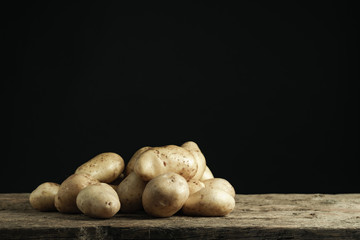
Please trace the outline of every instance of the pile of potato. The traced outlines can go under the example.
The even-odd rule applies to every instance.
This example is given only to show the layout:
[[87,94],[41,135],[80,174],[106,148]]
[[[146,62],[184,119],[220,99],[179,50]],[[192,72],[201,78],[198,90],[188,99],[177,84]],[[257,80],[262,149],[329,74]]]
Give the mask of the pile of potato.
[[180,146],[170,145],[159,147],[144,147],[136,151],[125,167],[124,161],[120,155],[111,152],[101,153],[77,168],[74,174],[65,179],[60,185],[52,182],[47,182],[40,185],[30,194],[30,203],[33,208],[42,211],[58,211],[64,213],[82,213],[88,216],[96,218],[112,218],[118,211],[128,213],[135,212],[143,209],[148,214],[155,217],[169,217],[180,211],[185,215],[194,216],[224,216],[230,213],[235,207],[235,191],[233,187],[227,180],[220,178],[215,178],[206,164],[206,159],[195,142],[189,141]]

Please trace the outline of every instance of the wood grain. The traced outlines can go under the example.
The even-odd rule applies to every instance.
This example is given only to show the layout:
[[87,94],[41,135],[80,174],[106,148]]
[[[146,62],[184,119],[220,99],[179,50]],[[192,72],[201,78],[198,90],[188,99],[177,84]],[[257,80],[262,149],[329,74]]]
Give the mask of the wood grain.
[[28,201],[29,193],[20,194],[0,194],[0,239],[222,239],[340,239],[360,239],[360,194],[341,194],[337,195],[321,194],[278,194],[236,195],[236,209],[226,217],[189,217],[178,214],[169,218],[154,218],[147,215],[143,212],[132,214],[119,213],[110,219],[102,220],[90,218],[81,214],[64,214],[56,212],[40,212],[32,209]]

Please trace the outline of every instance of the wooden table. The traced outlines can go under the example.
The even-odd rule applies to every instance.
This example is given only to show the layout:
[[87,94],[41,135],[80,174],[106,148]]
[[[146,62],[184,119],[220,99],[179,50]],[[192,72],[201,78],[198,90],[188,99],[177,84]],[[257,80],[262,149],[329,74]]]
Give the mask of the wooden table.
[[102,220],[90,218],[81,214],[64,214],[56,212],[40,212],[32,209],[28,201],[29,193],[19,194],[0,194],[0,239],[222,239],[360,239],[360,194],[341,194],[337,195],[319,194],[278,194],[236,195],[236,209],[226,217],[190,217],[178,215],[167,218],[153,218],[142,212],[134,214],[127,214],[119,213],[111,219]]

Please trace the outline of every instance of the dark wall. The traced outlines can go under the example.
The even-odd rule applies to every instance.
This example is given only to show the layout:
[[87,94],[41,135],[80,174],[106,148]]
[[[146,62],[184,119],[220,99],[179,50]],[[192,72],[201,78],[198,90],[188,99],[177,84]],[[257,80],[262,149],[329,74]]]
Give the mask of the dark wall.
[[358,25],[354,6],[345,1],[308,3],[289,1],[278,3],[267,1],[241,1],[236,5],[201,3],[191,5],[179,4],[166,5],[153,3],[125,5],[119,3],[75,4],[29,2],[3,7],[3,61],[2,94],[4,130],[4,153],[1,159],[0,192],[29,192],[42,182],[49,181],[61,182],[75,170],[77,166],[99,153],[109,151],[117,152],[127,161],[137,149],[145,145],[155,146],[177,144],[192,140],[199,144],[215,176],[228,179],[235,187],[238,193],[295,192],[359,192],[358,115],[358,89],[353,85],[358,77]]

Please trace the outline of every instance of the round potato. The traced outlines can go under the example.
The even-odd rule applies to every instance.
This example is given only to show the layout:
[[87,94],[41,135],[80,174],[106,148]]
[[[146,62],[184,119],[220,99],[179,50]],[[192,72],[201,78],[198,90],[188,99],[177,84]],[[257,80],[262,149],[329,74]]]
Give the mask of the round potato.
[[125,176],[127,176],[133,171],[135,163],[140,155],[147,150],[151,148],[152,147],[146,146],[144,147],[143,147],[136,151],[132,157],[130,159],[126,166],[125,171]]
[[214,176],[208,166],[206,166],[203,176],[200,178],[200,181],[204,181],[205,180],[214,178]]
[[186,180],[190,180],[196,173],[198,167],[193,155],[187,150],[181,147],[173,145],[168,145],[161,147],[154,147],[149,149],[141,154],[135,164],[134,170],[144,181],[148,181],[160,175],[165,173],[172,172],[177,173],[184,177]]
[[55,201],[54,201],[56,209],[60,212],[65,213],[76,213],[80,212],[76,204],[76,198],[78,194],[81,190],[89,185],[99,183],[99,181],[88,174],[82,173],[74,174],[70,176],[62,182],[59,188],[58,192],[55,197]]
[[206,188],[214,188],[222,190],[226,192],[232,196],[233,197],[235,197],[235,190],[233,186],[225,179],[221,178],[213,178],[203,181],[203,182]]
[[124,161],[122,157],[116,153],[110,152],[107,152],[99,154],[83,164],[76,169],[75,173],[86,173],[90,175],[94,178],[99,180],[101,182],[110,183],[117,179],[123,171],[125,167]]
[[206,168],[206,160],[204,156],[196,143],[192,141],[188,141],[180,146],[192,153],[197,163],[198,167],[196,174],[193,177],[193,179],[199,180],[203,175]]
[[88,216],[95,218],[110,218],[114,216],[119,210],[121,206],[118,196],[115,190],[109,185],[105,183],[98,183],[96,184],[90,185],[81,190],[77,196],[76,201],[77,206],[81,212]]
[[29,199],[30,203],[33,208],[38,210],[41,211],[56,211],[55,204],[54,206],[55,195],[57,194],[60,185],[56,183],[50,182],[46,182],[41,184],[30,194]]
[[148,182],[144,190],[142,197],[142,202],[145,212],[152,216],[159,217],[169,217],[173,215],[180,210],[187,199],[189,195],[189,188],[187,183],[185,179],[180,175],[176,173],[166,173],[161,175],[160,175]]
[[142,195],[146,185],[146,182],[141,179],[136,173],[132,171],[118,186],[116,190],[120,200],[121,204],[121,212],[134,212],[142,209]]
[[192,179],[188,181],[189,191],[189,193],[190,195],[196,192],[205,187],[205,184],[204,183],[200,181],[195,179]]
[[232,196],[225,192],[219,189],[213,188],[206,188],[206,187],[202,189],[189,196],[182,209],[182,211],[185,215],[196,216],[210,216],[214,217],[219,216],[224,216],[232,212],[235,206],[235,200]]

